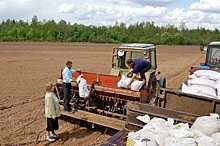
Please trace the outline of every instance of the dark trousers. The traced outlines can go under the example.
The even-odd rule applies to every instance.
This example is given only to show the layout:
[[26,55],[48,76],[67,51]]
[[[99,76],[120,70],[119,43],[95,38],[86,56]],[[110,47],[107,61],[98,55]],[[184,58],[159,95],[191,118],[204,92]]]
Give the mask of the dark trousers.
[[72,110],[70,104],[69,103],[71,99],[71,95],[70,97],[71,92],[70,87],[71,89],[71,83],[64,83],[62,84],[64,96],[64,110],[67,111],[71,111]]
[[54,131],[54,130],[58,130],[59,129],[58,118],[55,119],[55,120],[52,118],[47,118],[47,124],[46,131],[52,131],[52,134],[56,133]]
[[145,73],[150,70],[152,66],[151,65],[150,63],[149,65],[145,67],[140,70],[140,74],[141,78],[142,78],[146,80],[146,78]]

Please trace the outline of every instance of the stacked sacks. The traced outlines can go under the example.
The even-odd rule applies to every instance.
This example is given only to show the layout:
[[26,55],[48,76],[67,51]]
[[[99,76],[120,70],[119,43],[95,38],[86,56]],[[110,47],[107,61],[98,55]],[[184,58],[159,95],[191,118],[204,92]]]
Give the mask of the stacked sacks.
[[216,72],[217,71],[207,70],[199,70],[195,72],[193,72],[195,73],[189,76],[190,80],[188,80],[188,85],[187,85],[183,83],[182,88],[182,92],[193,94],[197,95],[204,96],[212,98],[220,98],[220,73]]
[[[154,118],[150,121],[148,120],[144,122],[148,122],[142,129],[136,132],[130,132],[128,135],[127,144],[125,145],[130,146],[144,146],[148,145],[153,146],[219,146],[220,144],[220,122],[218,121],[218,117],[220,117],[216,114],[210,114],[210,116],[201,117],[197,118],[197,119],[191,128],[189,128],[189,125],[184,123],[180,123],[176,125],[174,124],[174,120],[172,119],[168,119],[167,121],[161,118]],[[146,115],[143,119],[148,119]]]
[[[123,75],[121,79],[117,84],[118,87],[121,88],[126,88],[127,90],[127,86],[131,78],[129,78]],[[141,87],[142,89],[143,83],[142,81],[134,80],[131,85],[131,90],[136,91],[140,91]]]

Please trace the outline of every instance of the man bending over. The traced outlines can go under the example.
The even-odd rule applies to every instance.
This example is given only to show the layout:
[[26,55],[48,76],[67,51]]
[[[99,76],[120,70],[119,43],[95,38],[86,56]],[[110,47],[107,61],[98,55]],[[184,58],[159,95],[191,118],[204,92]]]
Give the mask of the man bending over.
[[144,82],[146,82],[146,78],[145,73],[151,69],[151,63],[147,61],[140,59],[128,59],[126,62],[127,65],[131,68],[125,76],[127,76],[133,72],[133,75],[127,86],[129,90],[131,87],[131,85],[134,80],[139,72],[140,72],[140,75],[143,80],[144,78]]

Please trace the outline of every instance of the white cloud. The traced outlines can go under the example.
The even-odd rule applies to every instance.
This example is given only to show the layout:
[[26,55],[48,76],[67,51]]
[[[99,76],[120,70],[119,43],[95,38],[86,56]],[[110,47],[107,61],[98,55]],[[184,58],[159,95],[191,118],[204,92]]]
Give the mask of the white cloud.
[[126,5],[131,4],[129,5],[133,4],[131,5],[137,4],[143,6],[158,6],[156,7],[160,6],[158,7],[162,6],[166,6],[173,3],[180,1],[182,0],[119,0],[121,1],[117,0],[107,0],[108,2],[119,5]]
[[218,28],[220,29],[220,0],[198,0],[187,7],[180,6],[175,4],[175,3],[180,1],[185,2],[182,0],[115,0],[75,0],[70,2],[69,0],[53,0],[53,3],[49,0],[0,0],[0,21],[7,19],[22,19],[26,21],[28,18],[29,22],[33,16],[36,15],[38,16],[39,20],[48,19],[46,20],[53,19],[56,21],[58,21],[62,19],[68,22],[75,23],[82,23],[86,25],[112,25],[117,21],[126,23],[127,25],[142,21],[155,22],[156,25],[162,25],[173,24],[177,26],[182,22],[185,22],[187,27],[190,28],[205,27],[211,29]]
[[77,10],[74,4],[73,3],[69,4],[63,3],[59,6],[59,10],[57,10],[61,13],[72,13]]
[[218,0],[201,0],[198,2],[193,3],[190,7],[190,10],[199,10],[204,12],[215,13],[220,13],[220,1]]
[[127,0],[134,3],[138,3],[138,4],[146,6],[146,5],[151,6],[166,6],[172,3],[174,3],[178,1],[181,1],[179,0]]
[[[163,16],[161,15],[166,12],[166,8],[164,7],[154,7],[150,6],[140,7],[134,7],[131,5],[125,5],[127,6],[119,5],[106,5],[91,3],[86,2],[83,9],[78,8],[82,6],[78,5],[74,5],[74,7],[77,7],[77,11],[75,8],[74,11],[73,17],[74,17],[81,20],[89,20],[93,21],[96,20],[100,20],[99,24],[103,25],[102,21],[106,23],[104,24],[112,24],[116,22],[116,21],[120,21],[128,24],[137,22],[137,20],[140,21],[148,21],[148,18],[159,17]],[[65,11],[64,13],[69,13],[69,11]],[[60,7],[61,8],[63,7],[63,3]],[[60,8],[59,11],[60,13]],[[111,21],[110,23],[108,22]]]

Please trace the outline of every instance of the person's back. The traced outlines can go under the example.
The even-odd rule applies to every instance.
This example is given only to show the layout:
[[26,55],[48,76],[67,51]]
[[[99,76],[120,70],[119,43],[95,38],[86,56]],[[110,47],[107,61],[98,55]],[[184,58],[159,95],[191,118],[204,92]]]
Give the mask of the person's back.
[[134,70],[133,74],[134,73],[137,74],[145,67],[150,65],[150,62],[147,61],[142,59],[135,59],[133,60],[134,62],[134,66],[132,67]]

